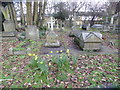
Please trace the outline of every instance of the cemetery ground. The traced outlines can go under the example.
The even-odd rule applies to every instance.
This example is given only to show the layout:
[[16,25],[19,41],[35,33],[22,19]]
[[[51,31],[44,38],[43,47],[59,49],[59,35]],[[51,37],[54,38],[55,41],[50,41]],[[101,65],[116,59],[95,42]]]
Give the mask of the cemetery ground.
[[[111,50],[111,53],[105,52],[107,53],[102,53],[96,54],[99,52],[85,51],[81,51],[74,42],[73,37],[69,37],[69,32],[66,28],[64,31],[59,31],[55,30],[55,31],[59,36],[59,40],[61,44],[61,48],[53,48],[55,49],[49,48],[47,49],[43,46],[45,42],[45,38],[44,36],[38,41],[27,40],[21,41],[15,38],[14,40],[7,39],[3,39],[2,44],[2,63],[1,61],[2,69],[1,83],[0,87],[3,88],[28,88],[26,87],[33,88],[96,88],[110,88],[108,87],[114,88],[118,88],[119,86],[119,78],[118,71],[119,73],[118,62],[118,54],[113,52],[116,49],[118,49],[118,38],[117,34],[110,33],[106,32],[102,33],[103,34],[103,38],[104,40],[102,44]],[[8,51],[11,46],[15,51],[26,50],[26,48],[31,48],[31,52],[29,54],[17,55],[10,55],[9,56]],[[114,40],[115,46],[109,45],[109,39]],[[72,48],[75,47],[74,49]]]

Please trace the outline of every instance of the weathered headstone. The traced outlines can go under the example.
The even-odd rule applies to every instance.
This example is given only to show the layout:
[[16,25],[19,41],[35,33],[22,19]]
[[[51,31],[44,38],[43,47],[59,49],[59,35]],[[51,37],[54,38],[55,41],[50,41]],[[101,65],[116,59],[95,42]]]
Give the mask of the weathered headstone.
[[28,25],[28,27],[26,29],[26,39],[37,40],[39,40],[39,31],[37,27],[38,26],[32,25]]
[[15,31],[15,26],[14,22],[9,20],[5,20],[3,24],[4,27],[4,31],[7,32]]
[[57,39],[58,35],[54,32],[53,27],[53,20],[51,16],[51,29],[48,33],[46,39],[45,47],[59,47],[60,45],[60,43]]

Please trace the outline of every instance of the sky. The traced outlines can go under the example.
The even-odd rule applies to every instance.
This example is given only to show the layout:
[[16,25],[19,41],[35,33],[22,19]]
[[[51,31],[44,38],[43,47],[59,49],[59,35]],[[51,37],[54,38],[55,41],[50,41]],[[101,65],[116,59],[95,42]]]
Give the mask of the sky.
[[105,2],[109,0],[47,0],[49,1],[60,2],[58,1],[67,2],[65,1],[72,2],[76,2],[74,1],[78,2],[83,1],[96,3],[99,2]]

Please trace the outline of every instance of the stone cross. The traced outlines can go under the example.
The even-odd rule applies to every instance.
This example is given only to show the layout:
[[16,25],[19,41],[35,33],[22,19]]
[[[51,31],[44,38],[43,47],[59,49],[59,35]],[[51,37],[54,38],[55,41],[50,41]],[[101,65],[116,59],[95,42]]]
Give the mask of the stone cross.
[[111,20],[111,26],[113,23],[114,17],[112,17]]
[[51,16],[51,31],[53,31],[53,18]]

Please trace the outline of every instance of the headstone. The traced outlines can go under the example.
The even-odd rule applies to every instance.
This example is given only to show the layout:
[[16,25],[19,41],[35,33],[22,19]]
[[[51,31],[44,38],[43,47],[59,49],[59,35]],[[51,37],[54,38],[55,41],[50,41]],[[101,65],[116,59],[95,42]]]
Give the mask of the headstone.
[[27,48],[26,50],[27,54],[30,53],[31,53],[31,48]]
[[10,50],[8,51],[9,55],[13,55],[14,53],[13,52],[13,48],[12,47],[8,49]]
[[90,28],[90,24],[88,24],[87,29],[88,31]]
[[7,32],[15,31],[15,25],[13,21],[7,20],[6,21],[5,20],[3,24],[4,28],[4,31]]
[[37,40],[39,40],[39,31],[37,27],[38,26],[32,25],[28,25],[28,27],[26,29],[26,39]]
[[48,21],[47,26],[48,24],[48,28],[50,28],[50,23]]
[[113,28],[114,31],[116,27],[116,26],[114,23]]
[[48,47],[59,47],[60,45],[59,41],[57,39],[58,35],[53,31],[51,30],[48,34],[46,40],[45,46]]
[[59,47],[60,45],[60,43],[57,39],[58,35],[54,32],[53,27],[53,18],[51,16],[51,29],[48,33],[46,39],[45,47]]

